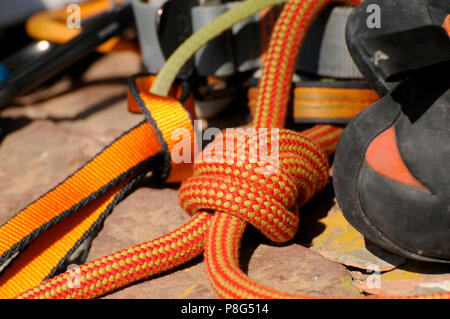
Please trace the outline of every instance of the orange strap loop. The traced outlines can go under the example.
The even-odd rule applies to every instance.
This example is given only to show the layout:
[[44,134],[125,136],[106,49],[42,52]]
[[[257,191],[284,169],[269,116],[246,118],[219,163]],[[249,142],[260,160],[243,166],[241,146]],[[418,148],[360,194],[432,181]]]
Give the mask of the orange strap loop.
[[[11,298],[59,272],[73,251],[90,235],[95,232],[118,201],[144,176],[146,171],[151,170],[156,162],[165,159],[160,171],[154,171],[163,179],[175,182],[183,180],[190,173],[190,163],[183,163],[171,169],[174,163],[170,161],[170,154],[176,144],[187,141],[174,139],[171,134],[177,129],[185,129],[190,135],[187,147],[194,147],[194,132],[191,117],[181,103],[173,97],[162,97],[151,94],[138,85],[146,82],[146,75],[132,77],[130,85],[130,99],[140,106],[147,117],[147,121],[141,123],[118,138],[67,179],[17,214],[0,228],[0,267],[11,262],[0,278],[0,298]],[[173,92],[179,92],[177,86]]]

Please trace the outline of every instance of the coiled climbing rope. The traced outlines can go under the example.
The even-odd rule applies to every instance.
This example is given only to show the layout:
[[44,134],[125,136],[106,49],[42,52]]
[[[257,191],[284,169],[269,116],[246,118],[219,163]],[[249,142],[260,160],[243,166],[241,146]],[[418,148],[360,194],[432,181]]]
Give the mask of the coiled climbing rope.
[[[335,0],[291,0],[284,7],[274,29],[260,84],[260,93],[252,128],[276,128],[280,130],[270,130],[269,138],[251,148],[255,142],[254,137],[245,135],[245,130],[230,136],[226,131],[203,151],[203,160],[195,164],[192,176],[181,185],[179,196],[181,206],[193,217],[187,224],[164,236],[82,265],[78,269],[79,283],[74,286],[69,284],[73,273],[67,272],[54,277],[19,295],[18,298],[94,298],[134,282],[174,268],[204,252],[207,272],[213,287],[219,296],[226,298],[309,298],[277,291],[254,282],[239,269],[239,246],[245,228],[249,222],[274,242],[286,242],[292,238],[298,227],[298,209],[328,182],[328,155],[334,151],[342,129],[334,126],[320,125],[300,133],[283,129],[287,102],[294,63],[309,25],[320,10]],[[197,41],[189,40],[175,54],[158,76],[152,88],[152,93],[166,95],[176,74],[186,60],[205,42],[214,37],[205,29],[199,35],[208,35]],[[263,149],[269,153],[279,151],[277,166],[270,162],[249,160],[253,154]],[[248,0],[244,4],[249,8],[252,4],[255,10],[279,1]],[[233,12],[229,11],[226,25],[235,23],[254,12],[250,10],[233,20]],[[238,152],[236,148],[226,148],[241,136],[244,152]],[[448,298],[450,293],[411,297]],[[226,162],[228,152],[233,154],[235,161]],[[351,0],[344,3],[356,4],[360,1]],[[217,152],[220,148],[228,150],[223,153]],[[278,143],[272,144],[275,139]]]

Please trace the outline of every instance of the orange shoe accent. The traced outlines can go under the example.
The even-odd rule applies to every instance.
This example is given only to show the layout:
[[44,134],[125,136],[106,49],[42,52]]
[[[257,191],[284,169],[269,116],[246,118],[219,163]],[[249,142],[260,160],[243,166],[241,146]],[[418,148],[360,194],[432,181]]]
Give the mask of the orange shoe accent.
[[390,127],[375,138],[371,143],[366,151],[365,160],[370,167],[381,175],[389,179],[405,185],[414,187],[429,192],[429,190],[419,181],[415,178],[413,176],[406,166],[402,159],[397,145],[397,141],[394,127]]

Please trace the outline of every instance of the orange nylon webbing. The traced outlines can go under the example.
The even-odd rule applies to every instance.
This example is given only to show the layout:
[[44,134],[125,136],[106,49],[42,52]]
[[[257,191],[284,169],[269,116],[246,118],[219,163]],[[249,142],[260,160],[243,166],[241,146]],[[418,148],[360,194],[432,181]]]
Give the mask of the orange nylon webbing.
[[275,17],[275,11],[274,7],[270,7],[265,9],[260,12],[260,24],[261,24],[260,28],[261,54],[261,63],[264,64],[267,50],[270,39],[270,36],[274,26],[276,18]]
[[[255,191],[248,190],[246,194],[253,194],[253,198],[249,199],[251,209],[255,203],[266,203],[260,195],[264,193],[279,195],[278,203],[286,208],[284,214],[276,218],[275,222],[282,222],[290,216],[298,216],[298,207],[302,205],[328,182],[328,170],[327,149],[332,153],[342,129],[329,126],[318,126],[306,133],[308,138],[300,133],[280,129],[280,168],[272,177],[275,183],[265,183]],[[307,0],[305,1],[289,1],[284,8],[275,27],[260,82],[258,99],[253,124],[254,128],[282,128],[284,125],[291,87],[291,81],[300,48],[309,26],[318,12],[326,5],[334,1]],[[246,222],[232,214],[226,209],[221,209],[215,213],[205,246],[205,259],[209,277],[215,290],[222,298],[304,298],[304,296],[296,296],[265,287],[249,279],[239,268],[239,246],[242,234],[246,226]],[[287,190],[281,183],[277,183],[275,178],[280,178],[287,175],[292,181]],[[268,223],[273,222],[275,217],[268,212],[261,218]],[[245,184],[248,178],[242,178],[230,181],[234,184]],[[283,238],[282,242],[292,239],[294,232]],[[287,201],[288,196],[294,196],[298,202]],[[265,234],[264,227],[251,223]],[[298,227],[298,221],[293,226],[295,231]],[[318,146],[315,142],[315,137],[320,141]],[[198,167],[194,166],[194,177]],[[257,210],[266,211],[263,206]],[[288,139],[282,135],[292,135]],[[260,180],[262,176],[257,176],[256,180]],[[266,186],[269,191],[263,191]],[[187,180],[184,184],[191,182]],[[320,146],[325,146],[323,150]],[[318,169],[322,166],[323,170]]]
[[450,14],[448,15],[447,15],[442,25],[442,26],[447,32],[450,38]]
[[[27,32],[30,37],[40,40],[46,40],[52,42],[61,44],[69,41],[73,38],[79,35],[83,30],[79,28],[72,28],[68,27],[67,22],[70,13],[66,12],[66,7],[59,9],[39,12],[28,19],[25,26]],[[110,0],[93,0],[79,4],[80,8],[81,21],[89,18],[108,10],[113,7]],[[110,39],[98,47],[97,50],[102,53],[114,51],[128,51],[139,52],[139,48],[135,42],[122,39],[119,37],[115,37]]]

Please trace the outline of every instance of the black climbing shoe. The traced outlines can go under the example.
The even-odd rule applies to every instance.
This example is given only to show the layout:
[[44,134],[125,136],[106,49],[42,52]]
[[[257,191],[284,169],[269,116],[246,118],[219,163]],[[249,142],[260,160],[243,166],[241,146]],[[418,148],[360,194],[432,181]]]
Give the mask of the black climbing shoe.
[[[441,25],[450,11],[450,1],[396,1],[378,0],[366,1],[358,7],[350,17],[347,26],[347,40],[351,55],[368,81],[384,97],[355,117],[346,128],[339,142],[334,161],[333,181],[337,199],[346,219],[369,240],[385,249],[410,259],[425,261],[450,263],[450,37]],[[367,9],[368,4],[377,4],[381,9],[381,28],[374,31],[366,27]],[[421,52],[411,52],[413,47]],[[377,60],[375,52],[380,52]]]

